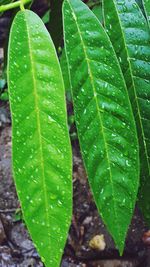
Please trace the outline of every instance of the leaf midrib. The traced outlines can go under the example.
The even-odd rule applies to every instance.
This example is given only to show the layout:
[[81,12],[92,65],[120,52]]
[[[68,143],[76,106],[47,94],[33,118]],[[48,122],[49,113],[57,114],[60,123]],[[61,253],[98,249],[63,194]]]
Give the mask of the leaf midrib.
[[74,18],[75,22],[80,38],[81,43],[83,47],[84,55],[85,53],[85,58],[87,63],[88,71],[90,77],[91,85],[93,89],[93,93],[96,104],[98,116],[100,123],[102,132],[101,130],[101,132],[103,136],[104,143],[106,152],[106,157],[108,164],[108,170],[110,175],[109,176],[112,189],[112,193],[114,201],[113,203],[114,211],[115,216],[118,230],[119,233],[119,226],[117,222],[117,214],[115,202],[115,196],[113,183],[111,170],[111,166],[108,153],[108,147],[105,136],[104,131],[104,129],[102,119],[100,115],[98,101],[96,96],[94,95],[97,95],[97,92],[94,85],[92,72],[89,64],[90,60],[88,58],[86,51],[86,46],[84,44],[83,37],[82,39],[82,34],[79,27],[78,28],[77,18],[73,9],[69,1],[67,0],[65,1],[67,1],[69,5],[71,10],[75,17]]
[[[31,69],[33,85],[33,91],[35,102],[35,112],[37,120],[37,127],[39,143],[40,157],[41,157],[40,161],[42,172],[42,178],[44,195],[45,207],[46,217],[47,223],[47,227],[50,234],[50,224],[48,208],[48,196],[47,192],[46,187],[44,164],[43,148],[42,141],[42,135],[40,117],[39,113],[38,100],[38,95],[36,81],[35,77],[34,62],[33,56],[31,50],[32,52],[32,46],[30,40],[30,31],[27,22],[25,11],[24,10],[25,23],[26,27],[28,44],[30,60],[31,64]],[[48,233],[49,246],[49,250],[50,248],[50,243],[51,245],[49,234]]]

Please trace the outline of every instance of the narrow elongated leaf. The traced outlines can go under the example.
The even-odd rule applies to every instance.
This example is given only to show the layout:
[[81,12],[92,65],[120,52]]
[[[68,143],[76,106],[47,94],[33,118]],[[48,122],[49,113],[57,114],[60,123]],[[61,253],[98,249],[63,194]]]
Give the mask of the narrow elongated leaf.
[[148,26],[143,14],[134,0],[130,1],[126,0],[122,2],[113,0],[110,1],[104,0],[104,7],[105,21],[108,32],[115,49],[117,55],[119,59],[126,82],[135,117],[137,125],[140,146],[141,166],[141,179],[140,202],[145,218],[150,222],[150,202],[149,198],[150,186],[150,120],[150,44],[150,36]]
[[64,18],[65,43],[70,73],[76,120],[82,153],[89,180],[98,209],[109,231],[113,237],[122,255],[126,233],[132,216],[137,193],[139,176],[138,147],[135,125],[126,87],[123,78],[118,62],[111,44],[107,35],[95,16],[83,2],[79,0],[65,0],[63,8]]
[[46,266],[50,267],[59,266],[60,261],[70,223],[72,206],[71,200],[72,196],[71,183],[71,152],[67,126],[63,81],[56,53],[50,37],[44,25],[39,17],[31,11],[21,11],[16,16],[14,20],[10,35],[8,67],[8,76],[11,111],[12,117],[13,163],[14,177],[25,220],[33,240]]

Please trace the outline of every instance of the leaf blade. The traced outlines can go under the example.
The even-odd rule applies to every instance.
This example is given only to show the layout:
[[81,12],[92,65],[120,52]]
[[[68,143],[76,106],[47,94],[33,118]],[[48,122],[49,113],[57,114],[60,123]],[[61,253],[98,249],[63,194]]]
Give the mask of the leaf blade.
[[9,49],[8,72],[9,89],[13,126],[13,162],[14,176],[19,198],[22,204],[23,212],[29,231],[38,250],[46,266],[59,266],[63,249],[70,223],[72,210],[71,159],[71,151],[67,126],[64,88],[61,71],[53,44],[49,35],[44,25],[37,15],[30,11],[25,10],[18,13],[14,20],[10,35]]
[[[72,86],[72,90],[77,128],[83,157],[89,180],[98,209],[111,234],[113,237],[122,255],[127,228],[130,222],[137,192],[138,184],[138,147],[134,122],[130,104],[121,72],[111,44],[106,34],[96,18],[90,10],[80,0],[64,0],[63,12],[65,39],[65,47],[69,67]],[[132,172],[129,166],[128,157],[125,156],[123,146],[129,151],[127,143],[128,138],[133,140],[134,153],[129,156],[134,157],[134,162],[136,171],[131,175],[130,171]],[[121,175],[122,167],[128,169],[129,177]],[[127,137],[123,129],[124,119],[129,128]],[[127,179],[129,183],[133,196],[128,191],[126,183]],[[130,174],[134,179],[134,191],[130,182]],[[128,113],[124,110],[126,104],[130,115],[130,120],[128,117]],[[123,158],[119,161],[119,156],[119,152]],[[120,138],[121,148],[117,143]],[[123,213],[128,211],[128,215],[124,216]],[[130,122],[132,125],[133,133],[130,127]],[[120,101],[121,106],[117,106]],[[126,222],[123,218],[126,217]],[[116,178],[118,174],[118,181]],[[122,195],[120,193],[121,189]]]
[[[149,114],[150,108],[149,101],[150,78],[149,74],[150,70],[149,64],[150,60],[150,53],[149,44],[150,38],[148,26],[146,21],[141,11],[138,6],[134,0],[130,1],[124,1],[123,5],[119,4],[119,1],[114,0],[109,2],[103,0],[106,26],[109,36],[112,42],[118,58],[121,60],[120,64],[125,78],[137,126],[138,131],[138,135],[140,146],[141,170],[141,185],[139,197],[140,201],[139,203],[143,212],[143,215],[150,224],[150,218],[149,213],[150,207],[149,203],[150,177],[150,164],[149,160],[150,154],[149,137],[150,139],[148,128],[149,130]],[[120,41],[120,46],[118,50],[118,46],[117,39],[121,40]],[[113,26],[111,28],[110,26],[114,22]]]
[[150,29],[150,4],[148,0],[143,0],[143,4],[146,15],[149,26]]

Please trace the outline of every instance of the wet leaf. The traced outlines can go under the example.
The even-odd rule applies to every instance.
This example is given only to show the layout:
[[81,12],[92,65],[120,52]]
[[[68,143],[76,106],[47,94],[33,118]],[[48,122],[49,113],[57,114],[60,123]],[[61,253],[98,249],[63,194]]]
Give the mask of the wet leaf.
[[22,11],[17,14],[15,18],[11,29],[9,45],[8,74],[9,89],[12,120],[13,121],[12,130],[13,150],[12,148],[13,160],[13,169],[15,181],[25,220],[32,238],[43,261],[47,267],[59,266],[69,227],[72,211],[71,168],[71,152],[67,124],[63,80],[55,50],[49,34],[40,18],[31,11]]
[[104,0],[104,6],[105,22],[109,36],[112,42],[120,63],[126,82],[136,121],[140,146],[141,168],[141,179],[140,202],[144,215],[150,225],[150,202],[149,198],[150,186],[150,133],[150,76],[150,36],[148,26],[146,20],[138,6],[134,0],[129,1],[125,0],[121,2],[113,0],[110,1]]
[[134,120],[128,95],[124,80],[116,57],[108,37],[106,33],[95,16],[86,5],[79,0],[65,0],[63,8],[65,40],[65,46],[69,68],[71,81],[74,105],[75,117],[83,157],[89,180],[98,209],[121,254],[123,251],[125,238],[132,215],[135,203],[138,188],[139,172],[138,148],[136,132]]

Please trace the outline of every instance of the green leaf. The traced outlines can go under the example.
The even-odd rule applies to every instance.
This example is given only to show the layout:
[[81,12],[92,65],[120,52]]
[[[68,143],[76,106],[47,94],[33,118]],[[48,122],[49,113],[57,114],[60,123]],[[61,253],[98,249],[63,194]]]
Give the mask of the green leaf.
[[49,22],[50,14],[50,10],[46,11],[46,12],[42,18],[43,23],[46,24]]
[[71,88],[69,77],[69,72],[67,62],[65,50],[64,48],[62,51],[62,54],[60,58],[60,64],[63,76],[65,87],[66,92],[70,92]]
[[150,1],[148,0],[143,0],[143,4],[145,12],[149,26],[150,29]]
[[65,45],[66,49],[72,87],[72,91],[74,103],[75,117],[83,157],[89,180],[98,209],[121,254],[123,251],[125,238],[132,215],[135,203],[138,188],[139,178],[138,144],[134,120],[127,91],[119,65],[112,46],[106,33],[95,16],[83,2],[79,0],[65,0],[63,8],[64,18]]
[[6,89],[4,92],[0,94],[0,100],[4,101],[8,101],[9,100],[8,91]]
[[71,150],[68,132],[63,82],[59,64],[52,41],[42,21],[37,15],[30,11],[21,11],[16,16],[14,20],[10,35],[8,65],[8,78],[12,120],[12,135],[13,147],[12,151],[13,161],[13,171],[18,194],[23,211],[24,218],[32,238],[43,261],[47,267],[59,266],[70,223],[72,211],[72,190],[71,171],[72,167]]
[[143,11],[143,5],[142,0],[135,0],[136,2],[139,6],[142,11]]
[[103,22],[103,16],[102,11],[102,7],[99,3],[99,5],[95,5],[92,9],[92,11],[101,23]]
[[150,185],[150,124],[150,67],[150,37],[147,23],[140,9],[134,0],[129,1],[127,0],[123,1],[123,5],[120,1],[111,0],[111,1],[104,0],[104,10],[105,22],[107,29],[120,63],[126,82],[136,121],[137,127],[140,146],[141,168],[141,179],[140,202],[145,218],[150,222],[150,203],[149,199]]
[[72,102],[71,90],[71,86],[70,82],[69,73],[67,61],[65,50],[63,47],[61,58],[60,56],[60,64],[61,68],[64,81],[66,96],[67,101]]

